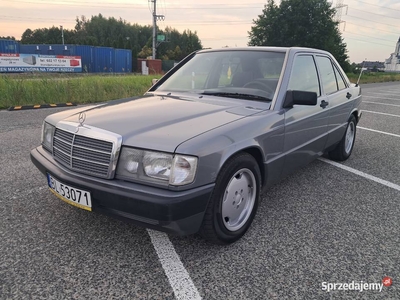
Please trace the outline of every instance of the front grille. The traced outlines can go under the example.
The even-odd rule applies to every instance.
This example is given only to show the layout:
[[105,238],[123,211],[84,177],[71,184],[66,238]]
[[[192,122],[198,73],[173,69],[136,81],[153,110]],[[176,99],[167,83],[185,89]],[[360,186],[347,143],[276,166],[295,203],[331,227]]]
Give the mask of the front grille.
[[78,135],[56,128],[53,141],[53,157],[59,162],[70,169],[78,172],[92,175],[98,177],[107,178],[109,175],[112,157],[113,146],[112,142],[91,138],[86,136]]

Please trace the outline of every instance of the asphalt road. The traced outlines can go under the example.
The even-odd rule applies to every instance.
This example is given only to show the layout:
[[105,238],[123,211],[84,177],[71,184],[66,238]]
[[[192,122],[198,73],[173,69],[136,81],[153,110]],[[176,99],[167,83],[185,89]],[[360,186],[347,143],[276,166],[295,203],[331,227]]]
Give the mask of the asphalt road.
[[[197,236],[177,237],[151,231],[98,214],[85,211],[62,202],[48,191],[45,178],[30,162],[29,151],[40,144],[41,124],[45,116],[63,108],[8,112],[0,110],[0,299],[253,299],[400,299],[400,83],[363,85],[363,116],[358,129],[354,152],[349,160],[337,167],[319,159],[265,192],[256,218],[248,233],[238,242],[227,247],[211,245]],[[369,290],[361,291],[323,290],[323,283],[381,283],[385,276],[391,277],[394,284],[379,291]],[[352,169],[342,169],[343,165]]]

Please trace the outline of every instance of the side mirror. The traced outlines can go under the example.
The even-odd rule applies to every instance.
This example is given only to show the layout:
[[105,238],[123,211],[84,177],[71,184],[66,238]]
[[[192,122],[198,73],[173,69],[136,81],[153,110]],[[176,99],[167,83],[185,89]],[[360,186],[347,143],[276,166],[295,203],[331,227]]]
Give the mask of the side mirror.
[[312,106],[317,104],[317,97],[318,99],[317,93],[313,92],[304,91],[288,90],[286,94],[285,100],[283,106],[283,108],[290,108],[294,106],[292,105],[307,105]]
[[152,79],[152,85],[154,86],[158,81],[158,79]]

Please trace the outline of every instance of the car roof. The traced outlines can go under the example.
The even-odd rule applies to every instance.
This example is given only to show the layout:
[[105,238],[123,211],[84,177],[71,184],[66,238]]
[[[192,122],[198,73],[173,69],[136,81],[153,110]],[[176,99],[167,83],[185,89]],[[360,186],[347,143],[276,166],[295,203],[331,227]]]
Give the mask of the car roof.
[[301,47],[280,47],[260,46],[251,46],[247,47],[242,47],[228,48],[230,47],[211,49],[203,49],[197,52],[199,53],[214,52],[239,51],[265,51],[280,52],[284,52],[286,53],[290,51],[294,54],[299,52],[318,53],[329,54],[329,53],[323,50],[313,48]]
[[284,47],[271,47],[259,46],[261,47],[255,46],[251,46],[247,47],[242,47],[228,48],[230,47],[218,48],[214,49],[208,48],[200,50],[199,53],[206,52],[215,52],[234,51],[267,51],[284,52],[288,52],[286,51],[290,48]]

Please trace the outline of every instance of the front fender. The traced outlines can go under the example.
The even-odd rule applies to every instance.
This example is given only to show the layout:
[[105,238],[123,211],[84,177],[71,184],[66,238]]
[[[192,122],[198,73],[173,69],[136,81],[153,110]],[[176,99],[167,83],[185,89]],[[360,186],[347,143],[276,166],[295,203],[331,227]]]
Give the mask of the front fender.
[[283,150],[284,136],[284,116],[277,112],[268,111],[259,114],[247,117],[206,132],[183,143],[176,149],[176,153],[197,156],[199,159],[196,177],[193,187],[204,185],[215,182],[219,172],[228,159],[237,153],[251,148],[259,151],[261,158],[261,168],[263,172],[263,166],[281,156]]

